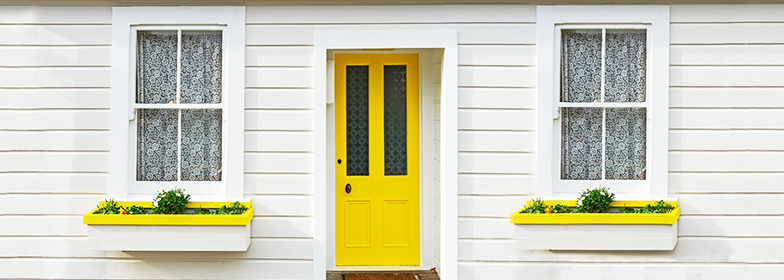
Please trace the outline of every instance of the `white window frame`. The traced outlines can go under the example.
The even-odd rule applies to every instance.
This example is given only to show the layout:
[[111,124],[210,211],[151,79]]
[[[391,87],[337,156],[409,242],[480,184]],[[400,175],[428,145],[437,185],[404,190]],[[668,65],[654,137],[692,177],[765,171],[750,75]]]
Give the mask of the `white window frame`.
[[[537,6],[538,121],[538,146],[537,195],[550,198],[574,199],[579,191],[588,187],[601,185],[616,193],[616,199],[665,199],[668,194],[667,180],[669,69],[669,6]],[[560,65],[561,29],[647,29],[647,38],[646,101],[635,105],[635,107],[647,107],[646,140],[646,180],[560,180],[561,159],[561,113],[559,109],[565,107],[629,107],[628,103],[618,104],[602,103],[573,105],[560,102]]]
[[[243,200],[244,144],[244,77],[245,7],[114,7],[113,11],[112,34],[112,78],[111,139],[110,196],[118,199],[131,200],[150,200],[157,190],[175,186],[186,189],[191,194],[194,201],[222,201]],[[136,108],[170,107],[174,105],[137,104],[135,100],[136,62],[136,38],[137,30],[221,30],[223,35],[222,95],[221,104],[178,104],[173,106],[180,108],[223,108],[222,137],[222,182],[191,182],[181,181],[159,182],[144,182],[136,181]]]

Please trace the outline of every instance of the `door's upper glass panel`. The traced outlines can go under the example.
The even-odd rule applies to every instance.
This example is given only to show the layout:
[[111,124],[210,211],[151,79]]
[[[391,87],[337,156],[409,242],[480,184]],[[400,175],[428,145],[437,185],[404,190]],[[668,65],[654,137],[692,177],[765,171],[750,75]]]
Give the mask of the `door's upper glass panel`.
[[385,167],[385,175],[407,175],[407,130],[406,69],[406,65],[388,65],[384,67],[384,123]]
[[369,175],[369,66],[346,66],[346,144],[347,156],[346,163],[348,176],[354,176]]

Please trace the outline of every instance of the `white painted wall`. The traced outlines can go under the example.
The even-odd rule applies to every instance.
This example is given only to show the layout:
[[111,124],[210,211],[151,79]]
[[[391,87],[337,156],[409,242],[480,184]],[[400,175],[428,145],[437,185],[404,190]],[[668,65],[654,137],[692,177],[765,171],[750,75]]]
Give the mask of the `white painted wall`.
[[459,47],[458,186],[436,186],[435,198],[443,188],[457,188],[459,193],[458,274],[460,279],[635,279],[658,278],[687,279],[775,279],[784,272],[784,232],[782,228],[784,163],[784,78],[784,5],[698,6],[671,6],[669,194],[680,199],[682,213],[678,245],[673,252],[556,252],[515,250],[509,215],[535,194],[536,78],[535,6],[276,7],[247,7],[245,174],[245,198],[252,198],[255,211],[251,249],[242,253],[161,253],[88,251],[82,216],[108,193],[111,7],[0,7],[0,247],[0,278],[204,278],[311,279],[313,272],[314,61],[313,32],[319,30],[457,30]]

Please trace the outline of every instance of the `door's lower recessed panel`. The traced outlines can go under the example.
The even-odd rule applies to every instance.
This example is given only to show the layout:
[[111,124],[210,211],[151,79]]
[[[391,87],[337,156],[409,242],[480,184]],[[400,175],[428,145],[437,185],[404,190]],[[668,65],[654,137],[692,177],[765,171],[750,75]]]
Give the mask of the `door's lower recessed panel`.
[[408,201],[403,200],[384,201],[384,217],[383,246],[388,247],[401,247],[410,246],[408,238],[409,233],[408,230]]
[[345,213],[345,247],[371,247],[370,230],[371,223],[370,218],[370,201],[346,201]]

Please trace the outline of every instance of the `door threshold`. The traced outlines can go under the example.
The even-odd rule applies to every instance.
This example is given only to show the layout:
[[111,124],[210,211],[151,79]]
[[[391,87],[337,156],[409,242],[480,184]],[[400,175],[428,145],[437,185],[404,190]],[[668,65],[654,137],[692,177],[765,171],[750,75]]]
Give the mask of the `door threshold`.
[[414,275],[416,279],[421,280],[440,280],[439,274],[434,273],[430,270],[420,270],[419,267],[402,267],[408,269],[403,269],[391,270],[388,268],[398,268],[396,267],[386,267],[387,269],[372,270],[368,270],[368,267],[360,267],[366,269],[360,270],[328,270],[326,273],[326,280],[345,280],[345,275],[354,274],[383,274]]

